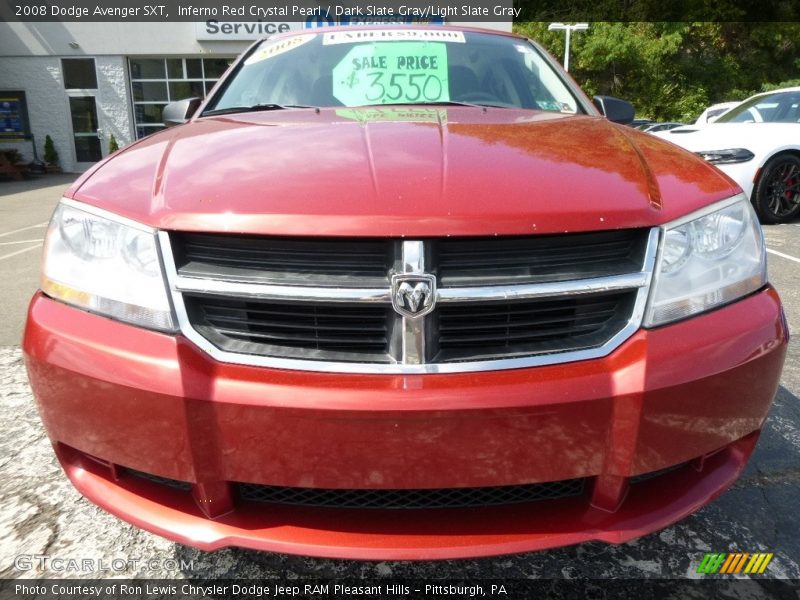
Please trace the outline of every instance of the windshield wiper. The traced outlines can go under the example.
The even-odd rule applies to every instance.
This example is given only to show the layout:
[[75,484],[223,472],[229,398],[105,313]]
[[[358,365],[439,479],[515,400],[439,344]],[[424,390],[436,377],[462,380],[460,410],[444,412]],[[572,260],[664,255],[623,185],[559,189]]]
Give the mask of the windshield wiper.
[[261,103],[249,106],[238,106],[205,111],[201,116],[212,116],[229,114],[278,110],[291,109],[317,108],[313,106],[294,104]]
[[452,100],[448,101],[441,101],[425,102],[421,105],[446,106],[461,106],[477,108],[482,108],[484,109],[488,107],[495,108],[517,108],[499,101],[496,103],[491,101],[483,102],[475,102],[455,101]]
[[481,108],[485,106],[484,104],[474,103],[459,101],[440,101],[424,102],[420,104],[425,105],[451,106],[458,106],[477,107]]

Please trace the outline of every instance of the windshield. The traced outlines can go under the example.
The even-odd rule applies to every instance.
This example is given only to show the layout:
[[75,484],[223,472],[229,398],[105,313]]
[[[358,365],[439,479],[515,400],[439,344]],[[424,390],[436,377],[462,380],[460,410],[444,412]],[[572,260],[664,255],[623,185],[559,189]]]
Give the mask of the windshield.
[[256,47],[225,82],[202,114],[294,107],[345,107],[406,104],[437,104],[458,103],[576,113],[580,109],[577,100],[557,74],[530,42],[504,36],[451,30],[439,28],[378,29],[309,33],[265,41]]
[[738,105],[717,119],[717,123],[730,122],[734,123],[763,122],[795,123],[800,121],[800,91],[794,92],[782,92],[754,97]]

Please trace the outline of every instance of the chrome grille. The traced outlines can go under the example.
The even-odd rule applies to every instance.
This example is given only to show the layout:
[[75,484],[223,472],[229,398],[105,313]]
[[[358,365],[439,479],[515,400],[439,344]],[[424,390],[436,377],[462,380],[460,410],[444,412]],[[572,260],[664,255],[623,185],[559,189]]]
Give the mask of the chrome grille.
[[[640,326],[658,244],[658,228],[553,236],[412,240],[386,240],[323,238],[304,239],[215,234],[159,233],[160,241],[181,331],[220,361],[306,370],[371,373],[439,373],[517,368],[607,356]],[[410,297],[398,304],[391,287],[393,279],[420,277],[434,275],[436,284],[427,287],[436,304],[426,316],[407,315]]]

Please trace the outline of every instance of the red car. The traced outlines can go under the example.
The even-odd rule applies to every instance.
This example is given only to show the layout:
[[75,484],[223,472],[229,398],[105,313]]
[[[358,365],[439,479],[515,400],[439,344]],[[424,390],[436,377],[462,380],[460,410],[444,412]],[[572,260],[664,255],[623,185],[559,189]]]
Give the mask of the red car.
[[28,372],[45,427],[67,475],[82,495],[128,522],[205,551],[233,545],[296,554],[367,559],[438,559],[520,552],[594,540],[619,543],[673,524],[718,496],[738,477],[752,453],[778,385],[789,336],[779,297],[767,281],[764,241],[752,208],[735,184],[703,159],[615,122],[633,119],[631,105],[607,97],[590,101],[539,46],[518,36],[446,27],[330,29],[280,36],[255,44],[238,59],[205,102],[187,100],[165,109],[165,122],[189,121],[131,144],[82,176],[65,194],[47,233],[41,289],[31,301],[24,341]]

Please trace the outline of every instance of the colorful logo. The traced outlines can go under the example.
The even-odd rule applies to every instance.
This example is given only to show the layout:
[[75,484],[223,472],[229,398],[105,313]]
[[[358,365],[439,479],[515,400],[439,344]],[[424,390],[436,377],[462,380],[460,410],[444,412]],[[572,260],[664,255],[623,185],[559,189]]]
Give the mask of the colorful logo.
[[736,574],[740,573],[749,574],[763,574],[773,557],[773,553],[706,553],[703,559],[697,569],[697,573],[706,574]]

